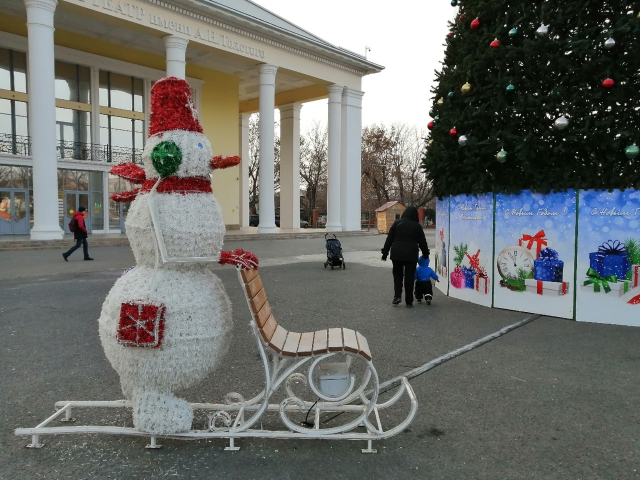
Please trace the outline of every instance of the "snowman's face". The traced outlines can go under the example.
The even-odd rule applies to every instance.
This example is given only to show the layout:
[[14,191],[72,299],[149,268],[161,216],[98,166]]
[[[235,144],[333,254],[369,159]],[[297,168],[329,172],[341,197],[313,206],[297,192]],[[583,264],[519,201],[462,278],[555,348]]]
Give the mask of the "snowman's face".
[[199,177],[208,176],[211,172],[212,147],[210,143],[204,135],[197,132],[175,130],[161,133],[148,138],[142,157],[147,179],[172,176],[185,177]]

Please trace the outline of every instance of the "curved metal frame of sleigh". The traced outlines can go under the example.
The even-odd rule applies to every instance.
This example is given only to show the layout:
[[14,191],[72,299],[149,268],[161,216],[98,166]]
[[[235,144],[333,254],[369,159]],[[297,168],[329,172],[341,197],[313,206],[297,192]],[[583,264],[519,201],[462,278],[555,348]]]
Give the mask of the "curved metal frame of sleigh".
[[[46,434],[102,433],[141,436],[149,436],[151,440],[147,448],[159,448],[156,438],[192,439],[229,438],[231,443],[224,450],[238,450],[234,443],[235,438],[244,437],[355,440],[367,440],[367,447],[362,453],[376,453],[371,441],[387,438],[402,432],[414,419],[418,404],[414,391],[406,378],[401,379],[398,390],[386,401],[378,403],[379,381],[365,337],[351,329],[337,328],[304,333],[289,332],[277,323],[273,315],[255,262],[252,269],[247,268],[247,262],[237,261],[239,251],[222,253],[230,255],[234,258],[223,263],[234,263],[252,315],[251,326],[263,365],[265,389],[252,399],[246,400],[235,391],[226,395],[224,404],[192,403],[193,409],[209,412],[205,430],[193,430],[179,434],[155,435],[128,427],[102,426],[72,426],[50,427],[50,423],[64,415],[61,421],[72,422],[72,408],[97,407],[101,408],[132,407],[131,401],[62,401],[55,404],[56,412],[35,428],[20,428],[15,430],[15,435],[32,435],[32,442],[26,447],[41,448],[40,436]],[[338,356],[345,356],[347,369],[354,362],[362,362],[359,382],[353,373],[346,377],[347,389],[342,393],[330,396],[316,383],[317,371],[322,369],[323,361]],[[384,430],[378,411],[391,407],[406,394],[409,401],[409,413],[397,426]],[[265,430],[261,421],[265,412],[278,412],[281,421],[288,430]],[[314,399],[303,399],[293,391],[295,384],[306,386]],[[292,413],[312,415],[313,422],[299,422],[289,418]],[[286,397],[279,403],[269,403],[278,392],[286,393]],[[320,414],[333,414],[331,418],[323,422]],[[344,412],[348,418],[337,426]],[[251,428],[259,424],[259,429]]]

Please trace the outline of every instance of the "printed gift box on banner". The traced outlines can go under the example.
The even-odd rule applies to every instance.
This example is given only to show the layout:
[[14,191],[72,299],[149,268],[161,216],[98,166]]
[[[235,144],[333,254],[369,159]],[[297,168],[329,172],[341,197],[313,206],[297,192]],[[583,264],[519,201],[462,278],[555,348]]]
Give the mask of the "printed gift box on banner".
[[489,279],[485,272],[481,272],[476,275],[475,280],[475,290],[482,294],[488,294]]
[[550,248],[546,248],[540,251],[540,258],[535,260],[534,261],[534,279],[546,282],[563,282],[563,273],[564,261],[559,260],[557,252]]
[[525,288],[527,292],[534,293],[539,295],[558,296],[568,295],[569,291],[569,282],[543,281],[532,279],[525,279]]
[[463,276],[465,277],[465,281],[464,288],[468,288],[473,289],[475,288],[474,276],[476,275],[476,271],[472,268],[464,266],[462,266],[461,268]]
[[630,283],[631,283],[630,287],[633,288],[640,286],[640,265],[632,265],[631,270],[631,279]]
[[529,250],[533,249],[535,244],[535,251],[536,253],[535,258],[538,259],[543,248],[549,246],[549,241],[545,238],[545,234],[544,230],[541,230],[532,236],[524,233],[522,238],[518,240],[519,246],[523,246]]
[[465,276],[462,271],[461,267],[456,267],[451,273],[450,277],[452,286],[459,289],[465,288]]
[[590,268],[594,270],[603,277],[606,277],[614,275],[620,279],[626,278],[631,266],[627,256],[625,247],[619,240],[609,240],[601,245],[596,252],[589,253],[590,264]]
[[611,294],[616,297],[619,297],[628,292],[631,287],[629,280],[623,279],[619,279],[614,275],[606,276],[602,276],[593,269],[590,268],[587,273],[588,277],[580,287],[581,290],[597,292],[603,292],[606,294]]

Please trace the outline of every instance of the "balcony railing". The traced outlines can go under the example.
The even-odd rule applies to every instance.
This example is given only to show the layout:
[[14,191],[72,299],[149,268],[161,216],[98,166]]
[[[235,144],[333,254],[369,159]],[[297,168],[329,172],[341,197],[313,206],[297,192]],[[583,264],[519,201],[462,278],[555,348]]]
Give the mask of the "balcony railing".
[[[65,160],[90,161],[110,163],[120,163],[133,162],[137,164],[142,164],[142,149],[104,145],[95,145],[88,143],[65,141],[57,141],[56,148],[56,155],[58,160]],[[29,156],[32,154],[31,147],[31,137],[4,133],[0,133],[0,154],[6,154],[24,156]]]
[[112,163],[120,163],[133,162],[138,164],[142,164],[142,150],[133,148],[122,147],[118,147],[107,145],[96,145],[80,142],[58,141],[57,146],[57,158],[60,160],[69,160],[92,161]]
[[0,154],[6,154],[26,156],[31,155],[31,138],[28,136],[16,135],[4,133],[0,133]]

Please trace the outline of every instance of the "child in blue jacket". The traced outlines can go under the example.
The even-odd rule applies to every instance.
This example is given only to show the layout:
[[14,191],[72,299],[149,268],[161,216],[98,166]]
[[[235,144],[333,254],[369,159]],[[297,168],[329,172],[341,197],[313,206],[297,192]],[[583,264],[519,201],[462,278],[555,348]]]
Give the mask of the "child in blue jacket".
[[424,295],[427,305],[431,304],[433,292],[432,287],[431,278],[439,282],[439,278],[435,272],[429,266],[430,260],[422,255],[418,260],[418,266],[415,273],[415,296],[418,303],[421,303],[423,295]]

